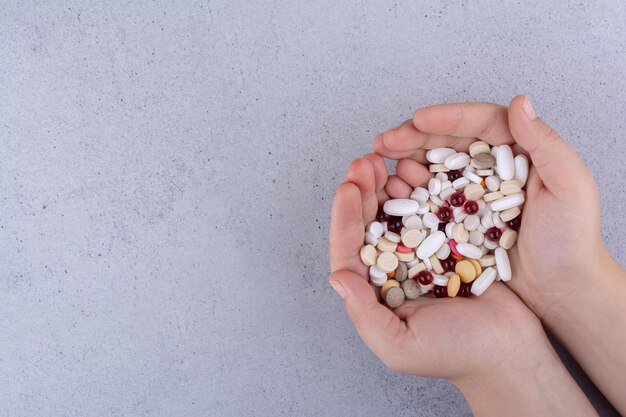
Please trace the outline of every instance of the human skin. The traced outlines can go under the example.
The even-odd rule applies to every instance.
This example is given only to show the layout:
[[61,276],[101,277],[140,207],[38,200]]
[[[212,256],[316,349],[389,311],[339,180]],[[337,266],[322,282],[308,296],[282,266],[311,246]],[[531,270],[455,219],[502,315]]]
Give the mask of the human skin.
[[516,151],[528,154],[533,163],[527,185],[527,198],[522,216],[523,220],[516,247],[510,252],[514,278],[507,284],[535,313],[569,351],[603,393],[622,414],[626,414],[626,356],[622,348],[626,345],[626,272],[609,254],[600,236],[599,203],[597,188],[593,177],[572,148],[548,125],[538,118],[528,98],[519,95],[506,107],[488,103],[472,103],[437,105],[417,110],[411,120],[378,136],[374,142],[374,150],[385,157],[398,160],[397,176],[390,178],[385,190],[392,198],[407,197],[417,177],[416,172],[422,172],[426,149],[449,145],[459,150],[466,150],[472,138],[479,138],[494,145],[510,143]]
[[[496,281],[481,297],[446,299],[423,298],[406,302],[393,312],[379,303],[373,289],[368,283],[367,268],[360,260],[359,251],[363,243],[365,225],[374,219],[380,203],[387,199],[388,174],[384,161],[379,155],[369,155],[354,161],[349,168],[346,180],[337,190],[332,212],[329,245],[331,272],[330,283],[342,297],[348,314],[364,342],[392,370],[410,374],[448,379],[458,387],[466,398],[476,416],[595,415],[595,411],[556,355],[545,334],[538,319],[505,284]],[[431,176],[424,167],[415,169],[413,181],[423,186]]]

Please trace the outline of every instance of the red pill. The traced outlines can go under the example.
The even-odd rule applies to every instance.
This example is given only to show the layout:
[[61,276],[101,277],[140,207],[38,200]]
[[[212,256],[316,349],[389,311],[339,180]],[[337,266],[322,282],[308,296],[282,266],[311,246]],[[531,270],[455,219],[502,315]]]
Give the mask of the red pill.
[[437,213],[437,216],[441,222],[447,222],[451,219],[452,215],[452,210],[448,207],[440,207]]
[[397,249],[396,250],[401,253],[410,253],[412,250],[401,243],[397,245]]
[[447,297],[447,288],[448,287],[435,285],[433,290],[435,297],[440,298]]
[[388,221],[391,217],[391,216],[384,212],[382,208],[380,208],[377,214],[377,218],[376,216],[377,221],[381,222],[382,223]]
[[445,228],[447,223],[442,223],[441,221],[438,225],[438,231],[441,231],[445,233]]
[[502,234],[499,228],[495,227],[490,227],[487,231],[485,235],[489,240],[494,241],[494,242],[499,240]]
[[463,175],[461,171],[459,170],[452,170],[447,173],[448,179],[452,182],[462,177]]
[[458,295],[464,297],[469,297],[471,294],[471,288],[472,284],[474,281],[470,282],[472,283],[461,283]]
[[401,231],[403,226],[402,221],[402,219],[394,216],[387,221],[387,230],[399,234]]
[[460,207],[464,204],[466,200],[464,194],[460,192],[458,192],[451,195],[449,200],[451,205],[455,207]]
[[479,211],[479,206],[477,202],[475,201],[470,200],[465,202],[464,207],[464,211],[469,214],[475,214]]
[[441,265],[445,272],[455,271],[455,265],[456,267],[457,260],[455,259],[451,256],[449,256],[449,257],[441,261]]
[[522,217],[518,216],[517,217],[511,220],[506,223],[510,228],[518,232],[521,225],[521,218]]
[[425,286],[431,284],[433,279],[433,278],[432,274],[428,271],[424,270],[425,271],[420,271],[417,276],[417,279],[419,283]]
[[449,242],[449,245],[451,250],[453,254],[457,256],[462,257],[462,256],[457,250],[457,242],[453,239],[452,238]]

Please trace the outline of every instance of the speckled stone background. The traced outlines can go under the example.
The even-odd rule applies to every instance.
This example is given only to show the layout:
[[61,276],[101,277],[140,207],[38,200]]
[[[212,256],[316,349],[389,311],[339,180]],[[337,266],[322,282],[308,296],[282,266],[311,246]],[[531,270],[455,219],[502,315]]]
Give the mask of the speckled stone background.
[[[624,201],[625,153],[626,8],[621,0],[602,2],[515,2],[466,0],[461,2],[306,1],[0,2],[0,416],[442,416],[471,414],[457,389],[443,381],[396,375],[385,369],[360,341],[327,282],[327,232],[332,195],[351,159],[368,152],[374,134],[410,117],[414,108],[437,102],[485,100],[506,103],[518,92],[531,94],[537,111],[572,143],[597,177],[602,197],[602,232],[612,253],[624,264]],[[564,357],[603,415],[616,414],[568,357]]]

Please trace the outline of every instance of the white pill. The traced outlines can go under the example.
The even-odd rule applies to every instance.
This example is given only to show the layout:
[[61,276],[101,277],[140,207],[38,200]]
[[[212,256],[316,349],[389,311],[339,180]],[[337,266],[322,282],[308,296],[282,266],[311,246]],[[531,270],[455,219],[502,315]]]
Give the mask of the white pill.
[[374,235],[374,234],[370,232],[366,232],[365,235],[365,240],[364,238],[365,243],[375,246],[378,244],[379,240],[379,238]]
[[520,205],[524,203],[525,199],[523,193],[515,193],[517,194],[512,194],[492,202],[491,205],[491,211],[501,211],[515,207]]
[[377,221],[373,221],[375,222],[371,222],[368,226],[367,231],[373,234],[376,238],[380,238],[383,234],[384,233],[383,229],[383,225],[379,222]]
[[446,181],[442,181],[441,186],[441,190],[443,191],[447,189],[452,189],[452,182],[448,180],[444,180]]
[[473,231],[477,229],[480,224],[480,218],[476,215],[469,215],[464,219],[463,223],[465,228],[469,231]]
[[505,228],[505,225],[503,221],[501,220],[499,212],[494,212],[492,216],[492,218],[494,226],[500,228],[500,229]]
[[[445,181],[447,182],[443,183],[442,184],[442,190],[439,196],[442,200],[447,200],[450,196],[456,192],[456,191],[452,186],[451,182],[449,181]],[[444,189],[443,186],[445,183],[450,184],[450,186]]]
[[455,150],[451,148],[444,147],[442,148],[438,148],[430,150],[426,153],[426,157],[428,161],[434,164],[442,164],[450,156],[456,154]]
[[445,233],[447,238],[449,239],[453,239],[453,231],[454,223],[447,223],[445,227]]
[[483,245],[480,246],[481,251],[483,254],[483,256],[489,252],[489,249],[488,249]]
[[460,152],[449,156],[445,160],[444,164],[448,169],[453,170],[457,170],[461,169],[465,167],[469,164],[471,157],[466,153]]
[[476,174],[483,177],[492,176],[494,173],[492,169],[487,169],[483,170],[478,170],[477,169]]
[[465,188],[470,182],[468,178],[464,177],[461,177],[456,180],[452,182],[452,185],[455,190],[459,190]]
[[431,178],[428,183],[428,190],[431,195],[438,195],[441,191],[441,182],[439,179],[435,178]]
[[508,255],[506,250],[500,247],[496,248],[494,253],[496,262],[496,266],[499,277],[504,281],[509,281],[512,275],[510,263]]
[[481,199],[477,201],[479,208],[477,215],[480,217],[484,215],[487,211],[490,211],[490,209],[483,199]]
[[387,231],[384,235],[384,237],[390,241],[395,243],[399,243],[401,240],[401,236],[395,232]]
[[446,173],[444,172],[440,172],[436,174],[435,178],[439,179],[442,183],[448,180],[448,177]]
[[500,185],[501,181],[499,177],[495,176],[490,176],[485,179],[485,184],[488,190],[492,192],[495,192],[499,190]]
[[428,236],[426,239],[424,239],[417,249],[416,254],[417,257],[423,260],[433,255],[441,246],[444,242],[446,237],[444,233],[440,231],[436,231]]
[[446,244],[444,244],[436,251],[435,255],[437,258],[442,260],[447,259],[450,255],[451,249],[450,251],[450,246]]
[[492,250],[493,250],[499,247],[499,243],[491,240],[489,239],[485,239],[483,243],[483,244],[487,249]]
[[438,227],[439,221],[438,217],[433,213],[429,212],[430,213],[425,213],[422,218],[423,226],[430,229],[430,228],[434,228]]
[[475,259],[479,259],[482,255],[480,248],[476,246],[469,243],[458,243],[456,247],[458,252],[462,255],[468,258]]
[[486,228],[481,224],[478,228],[477,230],[484,234],[485,232],[486,234],[487,229],[488,228]]
[[479,296],[493,283],[497,275],[496,271],[493,267],[489,267],[485,269],[473,283],[471,289],[472,294]]
[[529,169],[528,161],[525,155],[518,155],[514,158],[514,162],[515,170],[514,179],[518,181],[523,188],[527,180]]
[[441,198],[436,195],[431,195],[430,201],[434,203],[434,204],[438,206],[442,206],[444,203],[444,202]]
[[406,228],[409,229],[416,229],[418,230],[422,228],[422,221],[420,217],[416,215],[411,215],[406,218],[406,220],[403,219],[403,223]]
[[411,214],[415,214],[419,208],[419,204],[417,201],[410,199],[392,199],[385,202],[383,208],[384,212],[392,216],[402,216]]
[[497,154],[499,146],[493,146],[490,151],[491,156],[494,156],[492,157],[497,158]]
[[413,200],[417,201],[418,203],[423,204],[427,202],[429,198],[429,193],[427,189],[422,187],[418,187],[413,190],[413,191],[410,197]]
[[419,208],[417,212],[417,214],[422,215],[429,212],[430,210],[430,206],[427,202],[425,203],[421,203],[419,204]]
[[384,222],[382,223],[383,227],[383,234],[387,232],[388,228],[388,223],[386,222]]
[[420,263],[420,261],[418,258],[414,258],[414,259],[405,263],[408,270],[412,268],[416,265]]
[[488,229],[494,226],[493,222],[493,218],[491,210],[485,213],[485,214],[481,219],[481,225],[486,229]]
[[439,286],[447,286],[449,278],[443,275],[434,274],[432,283]]
[[482,245],[484,241],[484,234],[478,230],[472,230],[469,234],[469,243],[474,244],[472,245],[478,246]]
[[373,284],[380,286],[386,282],[387,278],[386,272],[380,271],[375,265],[371,265],[369,269],[369,275],[371,279]]
[[471,181],[477,184],[479,184],[482,182],[482,178],[474,173],[469,171],[466,166],[465,172],[464,170],[463,175]]
[[420,286],[420,296],[429,292],[434,288],[434,284],[431,282],[432,283],[425,286],[421,284],[419,284]]
[[509,180],[513,179],[515,172],[515,167],[513,154],[511,149],[509,145],[499,145],[496,158],[497,169],[502,180]]
[[465,211],[462,211],[457,214],[454,215],[454,220],[456,223],[460,223],[463,222],[468,215]]

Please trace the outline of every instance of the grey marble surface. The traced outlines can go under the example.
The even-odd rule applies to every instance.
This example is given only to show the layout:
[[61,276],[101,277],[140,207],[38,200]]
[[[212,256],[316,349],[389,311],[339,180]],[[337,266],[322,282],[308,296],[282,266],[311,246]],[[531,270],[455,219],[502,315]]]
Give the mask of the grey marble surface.
[[[52,2],[0,1],[0,272],[0,415],[55,416],[428,416],[471,415],[459,391],[444,381],[396,375],[385,369],[360,341],[327,282],[327,232],[332,195],[350,160],[368,151],[374,134],[408,118],[416,107],[439,102],[486,100],[505,104],[520,91],[532,96],[536,110],[570,141],[597,177],[602,199],[602,233],[612,253],[624,264],[624,203],[625,151],[626,9],[623,2],[471,1],[460,2],[295,2],[260,1]],[[604,416],[615,413],[568,357],[564,358]]]

